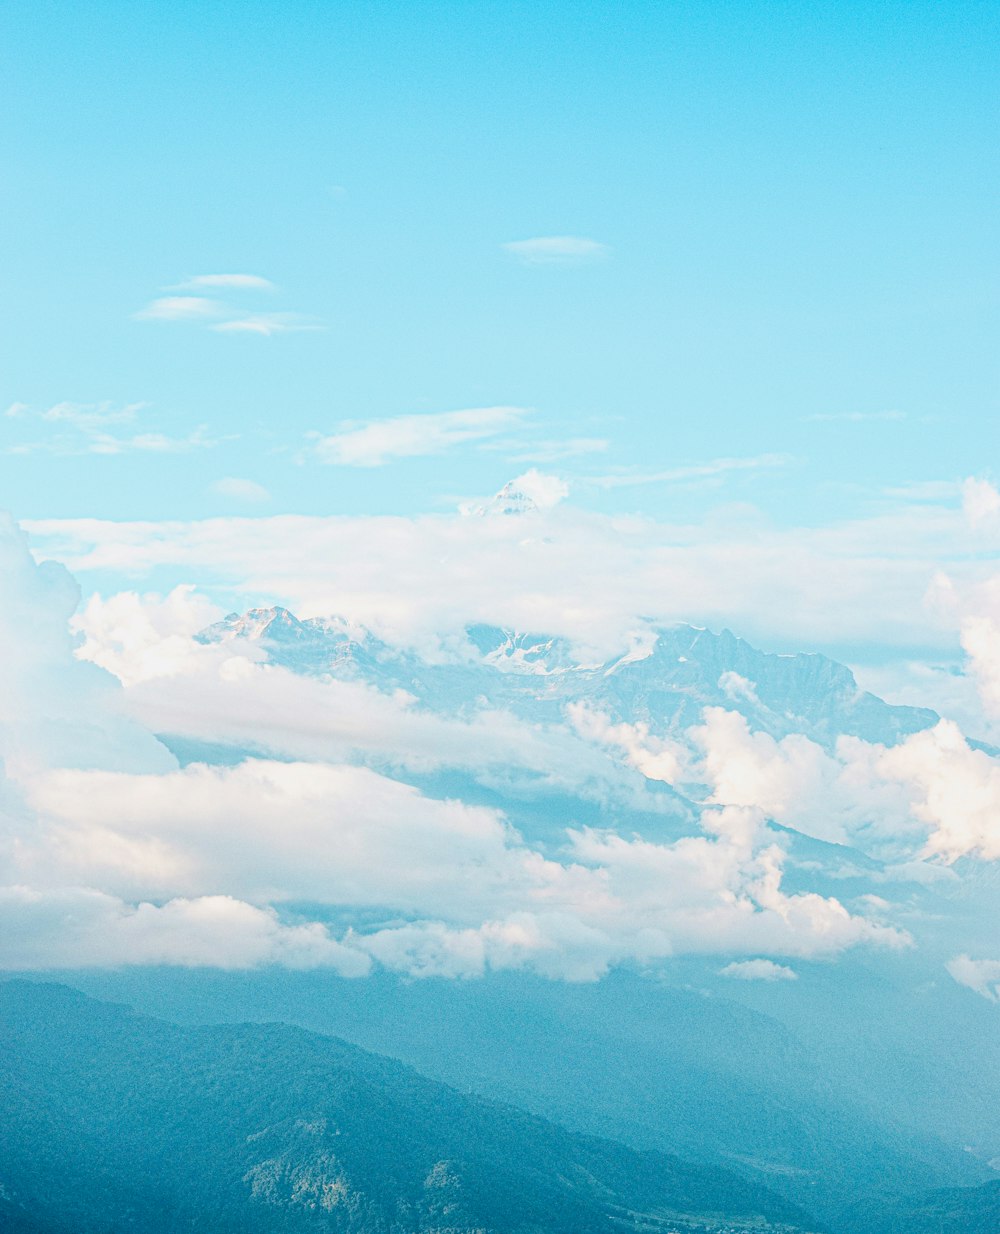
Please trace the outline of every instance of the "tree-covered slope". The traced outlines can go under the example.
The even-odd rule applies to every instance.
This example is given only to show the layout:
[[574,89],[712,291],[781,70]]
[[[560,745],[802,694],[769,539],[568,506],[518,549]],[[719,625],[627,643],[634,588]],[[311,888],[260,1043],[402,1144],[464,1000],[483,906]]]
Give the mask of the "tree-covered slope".
[[102,1234],[135,1231],[152,1234],[183,1229],[220,1232],[336,1231],[341,1234],[407,1234],[411,1231],[582,1234],[638,1229],[715,1228],[816,1228],[800,1211],[767,1191],[716,1168],[692,1166],[666,1154],[634,1151],[614,1142],[574,1134],[512,1108],[461,1094],[396,1063],[335,1040],[278,1024],[183,1028],[136,1015],[121,1006],[96,1002],[63,987],[16,981],[0,985],[0,1191],[16,1229]]

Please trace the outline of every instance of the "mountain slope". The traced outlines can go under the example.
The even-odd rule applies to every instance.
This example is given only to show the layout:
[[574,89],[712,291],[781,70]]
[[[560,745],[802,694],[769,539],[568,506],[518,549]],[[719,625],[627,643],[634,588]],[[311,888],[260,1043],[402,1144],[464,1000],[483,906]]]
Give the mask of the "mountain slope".
[[[940,1189],[898,1202],[887,1215],[878,1220],[874,1227],[878,1234],[995,1234],[1000,1228],[1000,1180],[975,1187]],[[872,1228],[867,1212],[862,1209],[856,1213],[854,1228],[866,1232]]]
[[385,643],[366,631],[336,617],[301,621],[282,607],[231,615],[202,632],[200,640],[207,643],[234,641],[258,645],[271,661],[298,673],[360,679],[383,690],[406,689],[432,710],[453,711],[482,699],[533,720],[558,721],[568,702],[586,702],[617,721],[648,723],[655,733],[678,732],[700,722],[704,706],[722,706],[744,713],[753,728],[780,737],[798,731],[828,746],[842,733],[889,745],[936,722],[939,717],[928,709],[894,706],[859,688],[849,668],[818,654],[779,655],[761,652],[727,630],[718,634],[692,626],[651,627],[641,648],[599,664],[581,664],[566,640],[481,625],[468,628],[468,655],[465,659],[431,663]]
[[[405,981],[384,972],[356,982],[320,972],[213,973],[206,971],[159,970],[152,972],[71,974],[68,980],[95,994],[134,1001],[152,1013],[188,1023],[279,1018],[396,1057],[435,1079],[554,1118],[571,1129],[730,1168],[816,1214],[836,1231],[840,1215],[866,1194],[875,1208],[917,1189],[979,1183],[990,1173],[974,1156],[936,1138],[939,1120],[918,1110],[927,1066],[904,1042],[894,1043],[913,1073],[908,1082],[893,1071],[897,1108],[892,1110],[875,1074],[886,1064],[868,1043],[840,1062],[818,1026],[809,1047],[772,1017],[724,998],[619,969],[598,983],[566,984],[515,973],[495,973],[476,981]],[[850,997],[871,1001],[887,979],[881,968]],[[782,993],[814,997],[801,988],[828,979],[828,973],[806,973]],[[701,986],[711,978],[693,962],[681,970]],[[914,1015],[920,1004],[893,1004],[885,1013]],[[828,1033],[840,1040],[846,1028],[824,1013]],[[901,1126],[900,1107],[912,1107],[914,1126]],[[881,1013],[871,1028],[877,1038],[884,1020]],[[864,1093],[851,1082],[857,1071]]]
[[795,1207],[725,1171],[566,1132],[553,1124],[424,1079],[406,1067],[332,1039],[280,1025],[246,1025],[184,1029],[86,998],[63,987],[14,981],[0,987],[0,1194],[17,1228],[111,1234],[131,1229],[153,1234],[187,1228],[226,1234],[230,1231],[336,1231],[340,1234],[406,1234],[410,1231],[494,1231],[498,1234],[599,1234],[643,1228],[716,1229],[724,1215],[726,1230],[809,1228],[808,1219]]

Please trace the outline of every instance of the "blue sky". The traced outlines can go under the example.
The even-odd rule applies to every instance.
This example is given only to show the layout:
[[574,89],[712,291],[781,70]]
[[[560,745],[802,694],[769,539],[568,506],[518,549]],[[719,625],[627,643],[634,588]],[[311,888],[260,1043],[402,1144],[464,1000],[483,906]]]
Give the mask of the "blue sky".
[[[839,844],[873,821],[877,855],[928,881],[957,858],[999,860],[1000,763],[962,735],[1000,747],[1000,503],[996,457],[997,7],[974,4],[692,4],[12,3],[0,10],[0,509],[0,542],[0,789],[16,806],[0,896],[18,930],[37,900],[38,937],[16,963],[275,962],[420,967],[419,949],[444,946],[443,972],[464,949],[519,965],[524,936],[594,977],[655,923],[665,946],[760,958],[905,942],[893,904],[777,895],[780,860],[765,817]],[[830,729],[824,748],[774,714],[757,733],[725,707],[677,734],[668,716],[607,715],[569,707],[552,723],[521,722],[478,696],[421,706],[405,691],[282,670],[255,642],[206,644],[199,633],[229,611],[275,603],[305,618],[335,616],[430,661],[465,662],[470,623],[567,637],[579,663],[640,660],[669,622],[729,629],[768,651],[829,652],[891,702],[934,707],[942,721],[889,749]],[[564,774],[587,819],[603,822],[590,780],[647,793],[646,780],[699,786],[699,843],[571,837],[553,860],[513,841],[499,812],[431,797],[384,774],[415,775],[427,764],[493,782],[494,766]],[[275,905],[311,903],[350,845],[329,840],[327,807],[359,836],[361,904],[415,913],[422,926],[348,955],[322,923],[281,918]],[[256,753],[238,766],[178,768],[153,733]],[[702,937],[683,896],[704,885],[706,915],[764,894],[749,943],[739,913]],[[600,880],[576,871],[603,869],[634,916],[592,949]],[[956,940],[959,980],[991,999],[999,952]],[[468,867],[495,873],[499,900],[452,862],[455,834],[473,836]],[[544,900],[552,886],[567,912],[525,934],[519,913]],[[758,704],[756,684],[728,663],[711,690]],[[490,497],[514,479],[535,505],[493,518]],[[815,679],[839,708],[851,685],[820,666]],[[680,889],[678,917],[662,918],[661,887]],[[62,923],[91,913],[79,948]],[[410,870],[437,890],[415,901]],[[356,903],[334,880],[330,904]]]
[[[992,472],[988,445],[996,413],[996,9],[980,4],[306,4],[7,4],[0,18],[3,248],[0,392],[3,502],[20,518],[192,519],[229,513],[402,514],[452,508],[458,498],[490,492],[531,465],[564,478],[582,506],[694,519],[720,503],[754,502],[780,525],[815,524],[880,507],[886,490]],[[525,409],[503,428],[374,467],[320,461],[314,444],[343,424],[493,407]],[[141,313],[165,297],[218,301],[179,321]],[[274,287],[208,287],[190,280],[214,274],[250,274]],[[688,480],[676,474],[721,459],[764,460]],[[508,244],[555,237],[563,242],[513,250]],[[608,486],[605,476],[660,480]]]

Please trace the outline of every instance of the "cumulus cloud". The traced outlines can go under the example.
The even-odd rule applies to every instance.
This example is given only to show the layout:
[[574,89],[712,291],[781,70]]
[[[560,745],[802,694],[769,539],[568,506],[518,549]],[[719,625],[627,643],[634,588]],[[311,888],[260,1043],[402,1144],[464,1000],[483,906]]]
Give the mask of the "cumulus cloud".
[[976,683],[980,698],[987,715],[994,719],[1000,718],[1000,620],[988,615],[969,616],[962,622],[961,631],[962,646],[968,657],[970,672]]
[[795,970],[766,959],[757,958],[743,961],[735,961],[720,969],[720,975],[744,981],[763,981],[770,982],[796,980],[798,976]]
[[338,466],[379,467],[395,459],[440,454],[459,444],[484,441],[518,424],[527,413],[525,409],[507,406],[496,406],[441,413],[406,415],[359,425],[347,424],[334,434],[316,437],[312,451],[321,462]]
[[1000,491],[990,482],[982,478],[970,477],[964,481],[962,492],[963,508],[971,526],[975,528],[1000,524]]
[[81,611],[72,618],[72,628],[83,635],[84,640],[77,652],[78,658],[92,662],[114,674],[125,686],[194,669],[201,648],[193,639],[194,635],[222,616],[221,610],[189,585],[178,585],[165,598],[153,593],[120,592],[106,599],[97,592],[90,597]]
[[24,883],[56,878],[66,885],[95,886],[129,903],[170,899],[198,901],[219,893],[263,908],[301,901],[365,910],[404,921],[341,941],[414,974],[474,975],[487,967],[531,967],[551,976],[590,980],[627,959],[651,962],[679,952],[761,953],[789,956],[831,955],[861,943],[897,946],[907,941],[901,932],[850,914],[837,900],[813,894],[786,894],[781,888],[783,852],[756,811],[711,810],[702,820],[705,834],[663,844],[589,828],[570,831],[563,858],[547,857],[523,840],[496,810],[434,799],[367,768],[251,760],[230,769],[193,766],[165,775],[128,775],[104,772],[53,772],[33,782],[29,803],[47,823],[35,849],[25,845],[17,863]]
[[969,955],[963,954],[952,959],[945,967],[955,981],[994,1003],[1000,1003],[1000,960],[974,960]]
[[79,589],[67,570],[53,561],[37,565],[29,554],[26,538],[7,515],[0,515],[0,577],[4,604],[0,605],[0,644],[6,649],[0,660],[0,754],[8,775],[29,776],[46,767],[111,767],[164,769],[174,761],[150,734],[126,716],[121,705],[122,693],[117,681],[95,665],[74,661],[68,621],[79,601]]
[[689,760],[687,749],[678,742],[669,738],[652,736],[647,722],[613,723],[607,715],[580,701],[567,706],[567,714],[571,723],[582,736],[592,741],[619,750],[628,765],[634,768],[648,779],[675,784],[686,777]]
[[[163,747],[121,709],[122,690],[101,667],[75,659],[66,620],[77,598],[73,582],[59,566],[35,566],[17,529],[7,523],[0,541],[5,597],[0,635],[24,654],[5,659],[0,744],[6,768],[0,787],[0,965],[25,968],[121,963],[326,965],[359,976],[375,962],[418,975],[474,975],[488,968],[528,967],[552,977],[586,981],[625,961],[651,962],[682,951],[775,956],[830,955],[859,944],[901,945],[904,934],[851,913],[835,899],[782,889],[783,850],[757,810],[709,808],[698,833],[665,843],[586,826],[569,829],[561,847],[530,844],[496,808],[433,797],[383,771],[339,762],[328,738],[333,727],[365,726],[357,704],[384,708],[370,730],[396,722],[398,744],[446,749],[457,741],[463,721],[407,716],[407,701],[355,686],[351,697],[333,692],[325,743],[308,762],[250,758],[234,766],[176,765]],[[133,595],[91,600],[78,622],[85,635],[82,651],[121,673],[133,692],[215,677],[237,688],[231,720],[249,696],[237,692],[248,681],[264,709],[275,703],[267,683],[290,689],[289,673],[193,640],[190,631],[212,614],[189,588],[180,588],[164,598]],[[469,720],[468,759],[498,725],[499,745],[550,766],[561,750],[567,775],[579,777],[588,743],[569,733],[559,738],[489,713],[478,728]],[[599,735],[619,743],[649,739],[638,731]],[[336,684],[316,680],[295,685],[320,692]],[[289,696],[288,729],[304,695]],[[193,711],[206,700],[205,690],[189,697]]]
[[541,472],[536,468],[532,468],[517,477],[510,483],[522,492],[540,509],[552,509],[568,496],[569,486],[564,480],[557,476]]
[[831,754],[799,733],[777,740],[763,732],[752,732],[744,716],[719,708],[706,708],[704,723],[690,732],[703,757],[693,773],[710,786],[712,802],[757,808],[778,822],[825,841],[852,845],[896,865],[916,859],[952,863],[966,855],[994,861],[1000,856],[1000,761],[969,745],[955,723],[945,720],[889,748],[842,735]]
[[676,802],[648,794],[643,776],[651,765],[610,761],[588,735],[566,730],[565,726],[530,724],[484,703],[446,716],[418,707],[413,696],[402,691],[384,692],[364,682],[302,676],[265,661],[262,645],[252,641],[201,644],[192,636],[220,613],[189,587],[179,587],[166,597],[122,593],[108,598],[92,597],[74,623],[85,639],[77,654],[114,672],[127,688],[124,701],[129,714],[151,731],[213,746],[219,745],[267,756],[300,760],[363,761],[394,773],[429,773],[447,768],[464,771],[486,787],[544,794],[551,790],[569,792],[587,801],[655,812],[677,809]]
[[21,886],[0,886],[0,966],[7,971],[154,964],[242,969],[277,963],[293,968],[329,967],[348,977],[364,976],[371,964],[364,952],[337,942],[321,924],[283,925],[275,912],[222,895],[174,899],[160,905],[147,902],[132,904],[92,888],[68,887],[42,890]]
[[502,247],[523,264],[530,265],[556,264],[561,265],[578,264],[606,257],[610,251],[608,246],[589,238],[569,235],[537,237],[505,243]]
[[459,514],[473,516],[523,514],[533,513],[552,509],[569,495],[569,485],[560,477],[532,468],[508,482],[490,498],[463,502],[458,505]]
[[923,855],[953,862],[964,855],[976,855],[985,860],[1000,860],[1000,762],[984,752],[970,748],[955,723],[943,720],[933,729],[913,735],[896,748],[885,751],[879,758],[879,766],[883,773],[910,787],[914,795],[913,814],[930,828]]

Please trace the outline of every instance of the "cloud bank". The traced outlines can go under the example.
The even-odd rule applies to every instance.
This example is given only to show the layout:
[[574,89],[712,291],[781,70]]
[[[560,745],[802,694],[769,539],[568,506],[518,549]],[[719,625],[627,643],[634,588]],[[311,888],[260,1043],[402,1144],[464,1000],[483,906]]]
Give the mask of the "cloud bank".
[[[604,796],[645,781],[645,771],[606,760],[605,737],[628,754],[629,733],[543,730],[491,711],[450,719],[413,710],[411,701],[350,682],[306,681],[225,647],[192,641],[191,630],[215,613],[189,588],[162,599],[128,595],[89,603],[83,614],[88,653],[120,671],[127,689],[96,665],[75,659],[66,623],[78,595],[65,569],[35,565],[18,530],[6,522],[1,539],[7,644],[22,652],[5,663],[0,851],[0,966],[14,968],[126,963],[323,965],[360,977],[375,963],[415,975],[474,976],[492,968],[529,968],[553,978],[591,981],[618,963],[656,963],[681,952],[753,957],[832,956],[857,945],[904,946],[906,931],[850,911],[833,896],[784,889],[785,847],[757,807],[707,803],[693,832],[673,840],[624,835],[601,825],[601,811],[565,830],[558,845],[530,843],[497,808],[429,794],[400,777],[399,765],[455,763],[486,770],[492,758],[524,768],[551,768],[577,787],[590,776]],[[285,695],[288,715],[272,727],[286,760],[259,754],[232,766],[178,765],[140,720],[174,709],[176,730],[200,721],[202,736],[222,736],[254,697],[259,711],[245,719],[249,730]],[[393,766],[365,766],[374,754]]]

